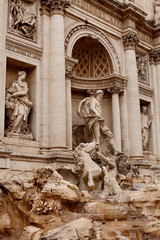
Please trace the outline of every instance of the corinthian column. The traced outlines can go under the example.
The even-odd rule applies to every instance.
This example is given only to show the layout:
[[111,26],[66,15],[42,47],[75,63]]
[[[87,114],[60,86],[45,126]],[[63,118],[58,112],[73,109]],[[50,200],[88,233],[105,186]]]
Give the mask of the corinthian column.
[[135,158],[142,157],[142,149],[141,128],[140,108],[139,95],[139,90],[137,72],[136,59],[135,48],[139,41],[135,33],[127,33],[123,38],[124,47],[125,51],[126,73],[126,75],[128,79],[127,91],[128,109],[128,118],[129,138],[129,142],[130,156]]
[[120,112],[119,95],[120,92],[122,92],[122,89],[118,87],[114,86],[115,87],[108,88],[107,90],[112,93],[112,111],[113,127],[113,131],[115,143],[118,151],[119,151],[123,150],[121,148],[121,129]]
[[66,101],[65,68],[65,60],[64,37],[64,17],[65,9],[70,5],[69,1],[65,0],[42,0],[42,5],[46,10],[50,16],[50,35],[46,37],[50,38],[49,53],[49,80],[48,84],[49,90],[48,89],[49,96],[48,94],[49,100],[48,108],[49,114],[48,113],[49,120],[49,150],[62,150],[67,148],[66,127]]

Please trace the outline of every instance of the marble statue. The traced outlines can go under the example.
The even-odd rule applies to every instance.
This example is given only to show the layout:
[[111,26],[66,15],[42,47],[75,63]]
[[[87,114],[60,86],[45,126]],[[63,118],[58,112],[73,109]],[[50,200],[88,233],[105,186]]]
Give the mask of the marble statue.
[[26,78],[26,72],[24,71],[19,71],[18,74],[17,80],[13,81],[6,91],[6,102],[7,116],[9,120],[8,125],[8,130],[9,132],[14,134],[23,135],[29,138],[32,138],[32,135],[29,129],[29,125],[27,124],[28,120],[28,116],[33,105],[33,103],[29,100],[28,95],[28,88],[27,83],[22,81]]
[[[25,15],[26,9],[25,10],[23,6],[21,0],[10,0],[10,10],[11,20],[10,27],[11,29],[19,31],[21,34],[25,36],[33,39],[34,38],[34,34],[36,30],[37,17],[35,14],[31,13]],[[33,2],[34,1],[30,2],[33,3]]]
[[[105,156],[101,151],[96,149],[96,146],[94,142],[90,143],[82,143],[77,146],[74,152],[74,155],[77,172],[78,172],[80,181],[79,184],[79,188],[83,190],[92,191],[98,191],[106,196],[109,195],[114,195],[119,193],[122,191],[116,180],[117,172],[116,166],[114,160],[112,160],[108,157]],[[103,190],[102,188],[103,185]]]
[[138,77],[139,81],[146,83],[147,83],[146,74],[146,67],[147,61],[145,60],[141,57],[137,57],[137,67]]
[[82,100],[79,105],[78,110],[78,115],[86,120],[86,132],[87,136],[89,136],[91,140],[91,142],[95,142],[97,148],[100,148],[101,142],[101,138],[110,140],[109,141],[109,142],[113,148],[115,154],[118,152],[116,148],[112,132],[110,130],[105,124],[104,119],[101,115],[101,102],[104,94],[102,90],[98,90],[94,93],[96,94],[91,94],[90,97],[87,97]]
[[154,5],[155,14],[155,18],[154,21],[155,19],[155,24],[156,24],[160,23],[160,0],[155,0]]
[[152,123],[153,117],[151,117],[150,121],[149,118],[147,114],[147,106],[142,106],[141,109],[141,127],[142,137],[142,141],[143,151],[147,151],[148,150],[149,134],[150,127]]

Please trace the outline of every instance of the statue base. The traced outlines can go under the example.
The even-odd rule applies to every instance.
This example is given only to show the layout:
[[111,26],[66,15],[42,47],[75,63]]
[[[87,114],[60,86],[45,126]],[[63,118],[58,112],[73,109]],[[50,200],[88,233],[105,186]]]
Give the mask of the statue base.
[[21,134],[23,133],[20,134],[16,133],[8,132],[7,131],[6,136],[10,138],[14,138],[26,140],[33,140],[33,136],[30,132],[30,134]]

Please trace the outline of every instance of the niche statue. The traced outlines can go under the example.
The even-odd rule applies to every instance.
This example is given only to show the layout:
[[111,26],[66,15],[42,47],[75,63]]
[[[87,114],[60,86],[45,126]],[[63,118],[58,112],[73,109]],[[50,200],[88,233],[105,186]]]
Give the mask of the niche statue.
[[30,132],[28,123],[28,117],[30,110],[33,105],[33,103],[29,100],[28,95],[28,88],[27,83],[22,81],[26,78],[26,72],[24,71],[19,71],[18,74],[17,80],[13,81],[6,91],[6,103],[5,101],[6,106],[7,122],[8,127],[6,131],[6,135],[11,137],[12,136],[17,136],[26,138],[33,139],[32,133]]
[[147,106],[142,106],[141,109],[141,125],[142,139],[143,151],[147,151],[148,149],[149,135],[149,131],[152,123],[153,117],[153,115],[149,121],[149,118],[147,114]]

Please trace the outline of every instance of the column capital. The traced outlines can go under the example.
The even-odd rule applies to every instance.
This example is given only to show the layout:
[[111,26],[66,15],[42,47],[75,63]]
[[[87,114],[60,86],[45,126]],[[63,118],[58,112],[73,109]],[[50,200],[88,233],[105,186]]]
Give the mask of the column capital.
[[151,50],[149,53],[149,55],[150,59],[149,59],[151,64],[160,64],[160,50]]
[[107,88],[107,90],[108,92],[113,94],[116,93],[118,94],[123,92],[124,90],[124,88],[123,87],[114,86]]
[[133,32],[130,32],[128,33],[122,37],[123,42],[125,50],[126,49],[135,49],[139,42],[139,40],[137,34]]
[[71,4],[72,3],[68,0],[41,0],[41,6],[42,6],[40,10],[44,13],[44,12],[48,14],[53,14],[55,11],[55,13],[60,12],[58,13],[64,14],[67,7],[68,8],[69,8]]
[[70,79],[75,77],[75,72],[73,70],[74,65],[78,63],[78,60],[67,56],[65,58],[65,72],[66,78],[70,78]]

